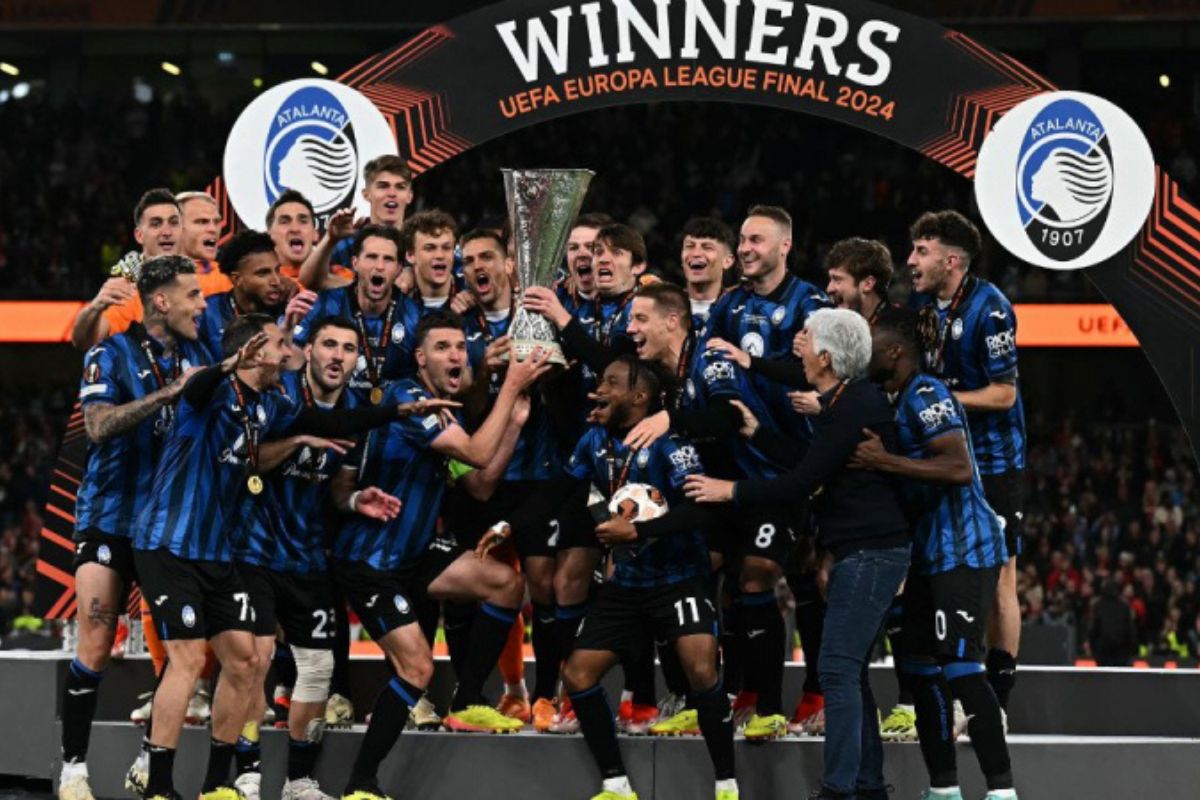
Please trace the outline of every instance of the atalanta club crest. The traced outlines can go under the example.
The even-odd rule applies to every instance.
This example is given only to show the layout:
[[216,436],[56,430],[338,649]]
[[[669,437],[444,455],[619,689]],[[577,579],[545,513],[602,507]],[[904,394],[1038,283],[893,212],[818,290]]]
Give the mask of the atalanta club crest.
[[321,86],[304,86],[288,96],[276,112],[268,130],[264,159],[263,172],[268,201],[273,203],[286,189],[298,190],[312,202],[317,213],[326,213],[351,202],[359,168],[353,124],[347,111],[333,94]]
[[1031,242],[1043,253],[1052,258],[1072,257],[1084,251],[1096,238],[1107,220],[1112,203],[1114,176],[1111,147],[1102,123],[1086,104],[1074,99],[1062,99],[1049,104],[1030,123],[1021,145],[1016,176],[1016,198],[1022,223]]
[[1106,261],[1126,246],[1142,226],[1153,202],[1155,173],[1152,153],[1143,133],[1124,111],[1102,98],[1079,92],[1052,92],[1030,98],[1006,113],[983,142],[976,167],[975,194],[983,221],[1002,246],[1019,259],[1051,269],[1077,269]]
[[238,117],[227,141],[224,162],[224,174],[231,201],[240,218],[252,227],[261,225],[269,206],[287,190],[297,190],[312,202],[319,221],[323,221],[336,209],[356,204],[358,213],[369,213],[369,208],[361,196],[363,166],[376,156],[398,153],[394,136],[382,112],[357,90],[331,80],[303,79],[280,84],[258,96]]

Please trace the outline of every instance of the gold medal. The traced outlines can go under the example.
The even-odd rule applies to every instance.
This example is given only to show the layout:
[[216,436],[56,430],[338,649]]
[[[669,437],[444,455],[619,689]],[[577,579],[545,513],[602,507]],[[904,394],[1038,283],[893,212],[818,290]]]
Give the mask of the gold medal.
[[247,489],[254,495],[258,495],[262,493],[264,486],[262,478],[259,475],[255,474],[249,476],[247,479]]
[[374,405],[380,405],[383,399],[384,393],[383,388],[376,386],[371,389],[369,397],[370,397],[370,402]]

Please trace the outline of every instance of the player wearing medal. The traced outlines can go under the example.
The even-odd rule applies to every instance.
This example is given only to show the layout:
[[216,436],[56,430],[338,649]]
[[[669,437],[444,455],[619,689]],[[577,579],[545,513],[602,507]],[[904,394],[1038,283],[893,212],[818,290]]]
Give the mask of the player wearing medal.
[[[706,347],[721,353],[722,361],[703,366],[714,382],[736,377],[733,367],[748,363],[749,385],[776,427],[803,450],[812,434],[810,422],[792,411],[788,388],[808,388],[799,363],[792,356],[792,341],[814,311],[830,305],[821,290],[787,272],[786,258],[791,246],[791,217],[780,207],[752,206],[739,234],[738,257],[745,283],[722,296],[714,306],[708,323]],[[749,738],[775,738],[787,732],[788,718],[783,715],[781,696],[785,631],[775,601],[774,591],[792,548],[799,518],[793,508],[763,506],[750,515],[739,515],[740,531],[712,545],[723,550],[723,561],[737,570],[740,591],[732,621],[743,656],[746,688],[734,703],[738,718],[746,720],[745,735]],[[741,474],[748,477],[773,477],[783,465],[760,454],[738,453],[747,446],[737,440],[730,444]],[[668,429],[667,415],[656,415],[630,434],[629,444],[642,444]],[[763,412],[754,414],[765,422]]]
[[637,524],[617,515],[595,528],[600,541],[613,548],[613,572],[587,610],[562,676],[589,749],[601,772],[604,790],[592,800],[636,800],[619,751],[610,705],[599,680],[632,649],[643,647],[642,631],[650,627],[655,638],[665,638],[677,650],[716,774],[715,797],[719,800],[736,800],[738,793],[734,772],[732,712],[716,671],[716,612],[705,585],[710,568],[703,532],[709,515],[682,497],[685,476],[702,471],[696,448],[677,436],[664,436],[646,448],[629,448],[621,438],[656,406],[661,390],[654,368],[627,354],[608,366],[596,391],[595,423],[580,440],[566,472],[584,487],[590,482],[604,491],[608,500],[626,483],[645,483],[662,493],[671,506],[664,517]]
[[[596,378],[616,355],[632,352],[633,347],[626,332],[629,308],[636,291],[635,265],[646,263],[646,246],[639,232],[626,225],[614,223],[599,229],[594,237],[592,263],[596,292],[591,300],[582,300],[569,312],[554,291],[543,287],[527,287],[522,294],[527,309],[544,315],[559,329],[566,356],[580,360],[577,411],[571,427],[586,425],[586,399],[596,386]],[[566,656],[590,587],[597,546],[589,520],[574,515],[560,519],[559,549],[569,552],[566,557],[550,563],[553,575],[529,574],[530,588],[547,587],[531,595],[534,605],[534,630],[538,677],[534,691],[535,713],[553,701],[559,665]],[[569,707],[561,709],[547,730],[558,733],[576,732],[577,724]],[[642,709],[646,726],[651,723],[653,685],[649,686],[649,708]],[[622,707],[627,719],[634,710],[631,705]]]
[[79,397],[90,448],[76,503],[75,588],[79,612],[77,652],[67,672],[61,700],[63,765],[57,795],[62,800],[91,800],[86,757],[99,686],[111,652],[118,617],[136,575],[132,546],[133,523],[148,497],[158,455],[173,418],[175,402],[188,376],[207,361],[207,351],[197,342],[197,320],[205,304],[191,261],[180,256],[160,256],[143,263],[137,287],[146,311],[144,323],[133,323],[128,331],[104,340],[86,354]]
[[922,355],[917,314],[907,310],[887,309],[874,326],[870,378],[895,398],[899,453],[888,453],[874,433],[858,446],[850,467],[872,469],[904,478],[911,519],[915,518],[912,568],[904,587],[902,632],[895,640],[898,661],[916,702],[916,725],[932,785],[924,798],[963,798],[958,786],[950,696],[961,701],[968,719],[971,741],[988,785],[987,800],[1016,797],[999,704],[985,677],[984,657],[987,627],[1000,569],[1007,560],[1002,524],[985,500],[963,409],[944,382],[919,370]]
[[[774,421],[748,374],[718,350],[698,350],[696,337],[691,331],[688,296],[680,288],[666,284],[642,289],[632,306],[630,332],[641,358],[653,361],[675,379],[669,407],[635,428],[629,439],[650,442],[670,429],[697,441],[711,472],[729,477],[761,476],[774,477],[790,465],[772,444],[791,440]],[[745,552],[744,561],[757,552],[771,552],[776,537],[790,544],[794,514],[779,506],[762,509],[739,510],[739,516],[726,518],[720,529],[733,531],[733,535],[713,534],[709,542],[715,564],[737,566],[739,554]],[[783,622],[773,601],[745,602],[744,596],[739,608],[729,611],[731,619],[744,618],[748,629],[764,631],[746,639],[771,638]],[[782,672],[754,671],[747,665],[747,682],[758,694],[760,708],[770,708],[772,703],[781,704]],[[695,716],[686,712],[651,728],[656,733],[692,733],[695,729]],[[738,404],[743,404],[763,423],[758,437],[750,441],[737,436],[743,420]],[[747,739],[772,738],[782,734],[776,718],[767,723],[752,717],[756,724],[747,726]],[[736,539],[747,535],[741,531],[752,531],[753,541],[747,544]],[[747,585],[747,570],[742,570],[743,591]],[[773,591],[763,591],[756,594],[773,597]],[[789,527],[777,531],[776,524],[785,524]],[[759,664],[774,665],[766,657]]]
[[907,265],[912,269],[914,290],[922,295],[926,342],[925,369],[946,382],[965,410],[976,461],[989,504],[1003,521],[1008,560],[1001,570],[995,608],[989,628],[988,679],[1004,708],[1015,681],[1021,625],[1016,589],[1016,561],[1021,551],[1025,456],[1025,422],[1019,386],[1015,314],[1008,300],[995,285],[969,272],[981,255],[981,237],[974,223],[955,211],[948,210],[923,214],[909,230],[914,246]]
[[303,408],[271,387],[276,383],[285,353],[286,338],[270,318],[252,313],[233,320],[224,336],[225,360],[194,375],[183,390],[175,420],[158,463],[149,499],[135,523],[134,560],[143,589],[155,609],[155,619],[168,653],[168,664],[154,697],[153,724],[149,737],[149,774],[145,796],[175,798],[172,777],[174,755],[190,690],[203,665],[206,638],[223,667],[213,705],[212,744],[202,797],[206,800],[233,800],[241,796],[228,781],[235,740],[261,687],[253,682],[259,664],[253,637],[252,600],[233,563],[233,547],[241,520],[235,515],[247,493],[260,496],[265,486],[258,472],[260,440],[305,433],[326,438],[342,436],[388,422],[411,411],[424,412],[430,404],[357,409],[336,414]]
[[230,291],[210,296],[200,324],[201,339],[209,349],[213,362],[222,359],[222,337],[230,322],[240,316],[251,313],[262,313],[274,316],[280,313],[287,298],[288,289],[280,272],[280,264],[274,243],[268,234],[247,230],[234,235],[220,250],[219,261],[222,271],[229,276],[233,286]]
[[[251,597],[259,666],[256,685],[265,679],[275,641],[277,623],[282,630],[296,671],[288,715],[289,740],[287,778],[282,795],[285,800],[321,800],[325,798],[313,776],[325,725],[325,707],[334,665],[333,648],[338,611],[325,560],[328,483],[340,468],[349,443],[305,434],[261,443],[258,468],[265,474],[262,495],[247,494],[238,513],[234,553],[239,573]],[[305,350],[306,364],[302,369],[281,373],[283,394],[303,407],[337,411],[356,407],[353,395],[344,390],[359,352],[358,329],[346,318],[330,318],[317,322]],[[237,788],[248,797],[258,795],[260,778],[256,767],[258,744],[256,729],[239,738]],[[387,518],[396,502],[375,488],[362,491],[355,512],[380,519]],[[261,691],[255,695],[250,720],[261,719],[264,703]]]
[[[521,726],[482,703],[482,686],[504,645],[524,592],[520,576],[499,561],[480,557],[435,536],[436,517],[446,485],[448,458],[481,468],[494,460],[509,426],[517,399],[550,367],[540,351],[523,362],[511,363],[491,411],[473,435],[440,414],[412,417],[372,433],[356,448],[332,486],[335,503],[344,510],[353,511],[361,496],[359,486],[378,486],[401,501],[400,514],[385,522],[352,516],[340,529],[333,548],[335,578],[367,629],[385,652],[395,675],[379,694],[343,796],[357,800],[386,797],[376,781],[379,765],[400,736],[410,709],[418,702],[433,671],[430,647],[414,616],[414,598],[423,593],[432,598],[483,602],[472,626],[470,648],[445,725],[454,730],[505,732]],[[423,318],[414,336],[417,375],[390,383],[384,403],[418,401],[458,395],[467,375],[467,345],[462,317],[438,310]]]
[[[82,308],[75,318],[72,328],[72,342],[79,350],[87,350],[113,333],[124,331],[141,315],[136,284],[120,274],[107,279],[93,300]],[[133,211],[134,237],[142,252],[130,252],[116,267],[135,271],[139,262],[163,255],[178,253],[182,231],[180,210],[173,194],[166,188],[156,188],[143,193]]]
[[409,375],[413,372],[413,338],[421,313],[420,306],[399,292],[395,283],[401,269],[401,235],[395,228],[376,225],[366,225],[354,236],[353,261],[356,278],[353,284],[320,292],[310,311],[293,329],[293,341],[302,347],[308,343],[312,325],[327,317],[344,317],[354,321],[360,333],[360,354],[347,387],[358,394],[360,400],[378,403],[383,399],[385,382]]

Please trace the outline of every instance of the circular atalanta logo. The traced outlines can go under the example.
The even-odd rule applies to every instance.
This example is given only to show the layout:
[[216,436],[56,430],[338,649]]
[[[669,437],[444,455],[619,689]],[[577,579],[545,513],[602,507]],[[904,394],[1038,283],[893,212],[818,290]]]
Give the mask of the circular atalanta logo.
[[399,344],[403,342],[406,331],[403,323],[397,323],[393,325],[391,332],[391,339],[394,344]]
[[384,116],[369,100],[352,88],[333,81],[314,79],[290,80],[263,93],[247,106],[235,123],[228,138],[224,158],[224,176],[233,206],[245,224],[260,228],[270,205],[287,189],[297,190],[311,201],[318,216],[324,218],[336,209],[355,204],[358,213],[369,213],[369,206],[361,197],[363,164],[380,155],[397,153],[395,140]]
[[100,564],[108,565],[111,561],[111,551],[108,545],[100,545],[97,551],[97,559]]
[[745,334],[740,341],[740,348],[753,357],[762,357],[764,350],[764,340],[761,334],[752,331]]
[[401,594],[396,594],[394,597],[394,604],[397,610],[401,614],[408,614],[410,607],[408,601]]
[[194,627],[196,623],[196,615],[192,605],[186,605],[182,608],[181,615],[182,621],[185,627],[190,628]]
[[786,317],[787,311],[786,307],[780,306],[773,311],[770,318],[773,325],[777,327],[782,324],[782,323]]
[[985,139],[977,162],[975,182],[976,198],[984,221],[1000,243],[1017,258],[1051,269],[1077,269],[1093,265],[1114,256],[1138,233],[1151,208],[1154,191],[1154,159],[1144,134],[1126,113],[1105,99],[1079,92],[1053,92],[1028,99],[1008,112]]

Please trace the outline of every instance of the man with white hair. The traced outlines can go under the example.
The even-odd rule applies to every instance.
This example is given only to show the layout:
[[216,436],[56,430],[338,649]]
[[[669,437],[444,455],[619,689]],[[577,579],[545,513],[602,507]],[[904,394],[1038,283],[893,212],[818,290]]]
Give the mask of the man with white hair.
[[[776,478],[727,481],[704,476],[688,476],[685,493],[693,501],[731,503],[742,509],[765,503],[800,503],[820,489],[811,503],[820,545],[833,556],[827,587],[828,604],[819,663],[821,685],[825,692],[826,740],[822,786],[817,800],[854,797],[873,800],[887,798],[882,769],[883,750],[876,721],[877,708],[865,675],[869,655],[887,611],[906,574],[910,556],[908,524],[895,486],[884,474],[847,465],[868,428],[890,453],[897,451],[897,429],[891,408],[879,387],[864,378],[871,354],[871,333],[866,319],[848,309],[823,309],[810,314],[799,348],[807,379],[819,392],[823,412],[813,418],[813,440],[798,466]],[[758,422],[751,417],[743,433],[753,434]]]

